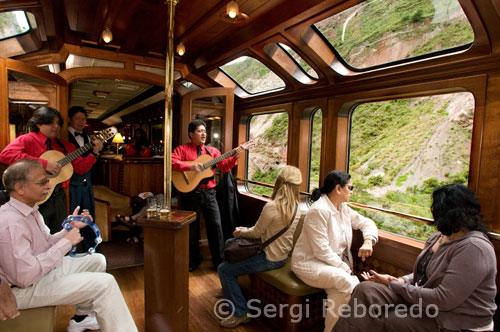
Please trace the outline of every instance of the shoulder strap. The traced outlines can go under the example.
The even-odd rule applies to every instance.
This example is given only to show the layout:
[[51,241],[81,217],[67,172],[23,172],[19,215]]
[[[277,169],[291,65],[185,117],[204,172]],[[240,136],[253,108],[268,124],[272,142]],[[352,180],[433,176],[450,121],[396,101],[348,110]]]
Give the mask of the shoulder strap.
[[66,153],[67,155],[67,151],[64,145],[59,138],[55,138],[55,139],[58,144],[62,149],[65,155]]
[[295,218],[298,207],[298,204],[296,204],[294,212],[290,223],[279,232],[277,233],[262,244],[262,249],[264,249],[266,247],[275,240],[288,230],[288,229],[292,223]]
[[211,156],[212,158],[213,156],[213,155],[211,151],[210,151],[206,145],[205,144],[205,148],[207,152],[207,154]]

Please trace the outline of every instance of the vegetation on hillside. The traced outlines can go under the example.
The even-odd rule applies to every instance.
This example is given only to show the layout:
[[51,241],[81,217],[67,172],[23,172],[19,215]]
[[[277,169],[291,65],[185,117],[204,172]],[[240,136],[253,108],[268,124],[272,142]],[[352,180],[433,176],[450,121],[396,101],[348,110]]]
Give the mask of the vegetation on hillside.
[[[430,195],[436,187],[449,183],[468,183],[468,179],[474,105],[473,97],[468,93],[450,94],[367,103],[356,107],[351,116],[348,169],[353,179],[355,189],[350,201],[432,219],[430,211]],[[375,57],[379,64],[393,61],[393,45],[404,45],[404,58],[466,44],[473,40],[473,32],[464,15],[457,0],[381,0],[364,2],[316,25],[325,35],[347,62],[357,66],[374,65]],[[288,119],[287,113],[274,113],[251,117],[251,138],[259,138],[259,147],[250,152],[251,167],[247,178],[272,185],[279,170],[286,162]],[[362,210],[361,213],[375,220],[379,228],[418,239],[425,239],[434,229],[429,226],[384,214]],[[313,114],[311,138],[311,157],[309,181],[310,192],[318,186],[321,144],[322,114],[320,110]],[[239,78],[252,80],[259,76],[266,78],[267,73],[235,62],[229,70]],[[272,189],[251,185],[251,190],[258,194],[271,195]]]
[[22,27],[18,24],[17,18],[14,12],[3,12],[0,16],[0,36],[10,36],[18,34],[23,32],[23,31]]
[[[425,0],[378,0],[363,2],[316,24],[318,28],[347,63],[358,68],[363,68],[378,64],[385,63],[464,45],[471,43],[474,39],[473,31],[457,0],[441,0],[437,1]],[[398,53],[397,49],[407,49],[411,50],[403,54]]]

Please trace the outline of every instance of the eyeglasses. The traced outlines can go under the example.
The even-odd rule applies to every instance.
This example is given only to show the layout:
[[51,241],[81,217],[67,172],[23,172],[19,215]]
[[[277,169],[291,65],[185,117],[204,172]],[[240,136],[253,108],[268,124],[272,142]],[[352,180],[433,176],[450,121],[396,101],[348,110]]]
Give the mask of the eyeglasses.
[[45,186],[51,181],[47,178],[46,178],[42,180],[37,182],[33,182],[33,183],[38,185],[41,186]]
[[352,192],[354,188],[354,186],[352,185],[346,185],[347,188]]

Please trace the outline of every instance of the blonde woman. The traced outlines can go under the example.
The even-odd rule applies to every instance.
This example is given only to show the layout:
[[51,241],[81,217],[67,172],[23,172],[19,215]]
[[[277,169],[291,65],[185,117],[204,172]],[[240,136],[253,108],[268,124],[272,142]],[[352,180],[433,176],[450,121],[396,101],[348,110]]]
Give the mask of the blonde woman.
[[314,202],[305,217],[302,232],[296,244],[292,257],[292,271],[305,283],[313,287],[325,289],[328,297],[324,332],[330,332],[338,319],[338,310],[342,304],[347,303],[354,288],[359,282],[358,278],[352,274],[353,265],[351,252],[352,234],[353,229],[362,230],[364,241],[357,254],[363,261],[372,254],[372,247],[378,239],[378,233],[376,225],[372,220],[362,216],[347,206],[353,187],[350,175],[342,171],[334,170],[325,177],[322,188],[314,190],[311,198]]
[[[226,261],[219,265],[218,271],[224,297],[234,304],[234,315],[221,321],[221,326],[227,328],[234,328],[243,323],[247,323],[250,319],[247,314],[249,310],[247,304],[237,280],[237,276],[246,274],[280,268],[285,264],[289,253],[292,249],[293,243],[293,237],[300,215],[300,211],[298,207],[299,197],[299,187],[302,182],[302,177],[299,169],[292,166],[285,166],[278,174],[272,195],[272,200],[264,206],[260,216],[255,225],[251,228],[237,227],[233,233],[233,237],[261,238],[263,242],[279,232],[285,227],[289,226],[286,232],[280,236],[265,248],[261,253],[242,261],[231,264]],[[297,205],[297,211],[292,221],[292,219]]]

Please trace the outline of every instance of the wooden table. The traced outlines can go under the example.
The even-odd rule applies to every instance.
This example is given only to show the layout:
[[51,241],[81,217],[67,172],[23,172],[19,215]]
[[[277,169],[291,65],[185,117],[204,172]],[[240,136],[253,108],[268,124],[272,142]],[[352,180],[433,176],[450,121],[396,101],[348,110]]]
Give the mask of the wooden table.
[[144,217],[138,218],[138,224],[144,228],[144,275],[145,307],[145,327],[148,332],[170,332],[188,331],[189,303],[189,274],[188,270],[189,260],[189,224],[196,219],[196,212],[173,210],[168,220],[157,217],[148,218]]

